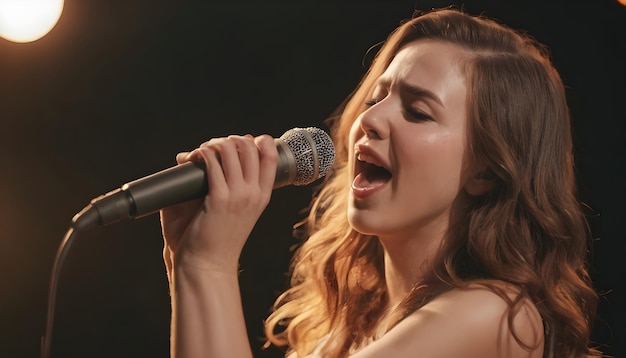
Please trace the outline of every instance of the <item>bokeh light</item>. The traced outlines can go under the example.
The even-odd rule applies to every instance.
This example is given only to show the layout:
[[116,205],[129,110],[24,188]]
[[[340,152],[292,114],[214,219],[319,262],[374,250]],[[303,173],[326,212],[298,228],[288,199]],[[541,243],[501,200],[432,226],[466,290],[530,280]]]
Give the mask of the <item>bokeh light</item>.
[[64,0],[0,0],[0,36],[8,40],[22,43],[35,41],[46,35],[57,23],[61,15],[64,4]]

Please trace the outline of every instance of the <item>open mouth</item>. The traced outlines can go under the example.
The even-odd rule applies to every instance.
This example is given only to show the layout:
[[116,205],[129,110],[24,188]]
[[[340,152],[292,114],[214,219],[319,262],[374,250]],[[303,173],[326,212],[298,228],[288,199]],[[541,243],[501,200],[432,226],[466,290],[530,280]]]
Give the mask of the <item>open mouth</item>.
[[371,190],[380,187],[388,182],[392,176],[391,172],[385,168],[362,159],[359,155],[356,162],[355,175],[356,173],[352,186],[356,190]]

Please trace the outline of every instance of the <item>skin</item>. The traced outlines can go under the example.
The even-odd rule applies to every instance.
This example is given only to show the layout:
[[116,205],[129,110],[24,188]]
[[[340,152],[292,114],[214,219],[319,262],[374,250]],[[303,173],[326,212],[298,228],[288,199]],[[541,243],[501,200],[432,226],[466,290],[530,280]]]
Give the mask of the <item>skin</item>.
[[[386,271],[391,301],[404,294],[419,277],[423,262],[436,250],[448,227],[452,204],[462,187],[462,172],[465,147],[466,93],[465,77],[460,71],[457,58],[463,53],[456,47],[438,42],[424,42],[419,44],[411,44],[400,51],[380,78],[371,96],[373,105],[359,116],[353,125],[350,136],[351,147],[357,147],[352,162],[352,168],[359,151],[366,151],[369,155],[377,157],[392,174],[391,182],[371,195],[361,199],[351,191],[348,213],[350,223],[357,231],[378,236],[386,251]],[[415,95],[410,87],[430,92],[433,96]]]
[[[355,177],[361,172],[359,158],[386,168],[392,175],[388,183],[369,187],[356,179],[350,191],[348,218],[355,231],[378,236],[385,250],[385,275],[391,304],[395,304],[428,268],[429,259],[437,249],[449,225],[454,201],[463,190],[472,195],[479,195],[490,189],[489,182],[480,179],[481,167],[463,162],[466,143],[466,81],[460,66],[463,50],[448,43],[421,40],[408,44],[398,53],[372,93],[371,106],[358,117],[352,128],[349,141],[356,151],[350,162]],[[190,153],[180,153],[177,161],[202,160],[207,164],[209,192],[206,198],[162,210],[161,215],[165,244],[164,255],[172,290],[172,357],[252,357],[246,333],[237,278],[238,259],[247,238],[270,198],[274,178],[277,152],[270,137],[233,136],[209,141]],[[522,341],[537,348],[528,352],[513,339],[507,319],[507,304],[502,298],[482,286],[475,285],[467,289],[455,289],[439,296],[406,318],[381,338],[354,354],[355,358],[391,357],[542,357],[543,329],[540,317],[532,302],[523,302],[522,308],[514,317],[513,326]],[[513,297],[516,290],[502,283],[502,287]]]
[[171,337],[171,356],[179,358],[186,357],[252,357],[247,335],[241,304],[238,279],[238,259],[244,244],[258,218],[268,203],[274,181],[277,153],[273,139],[266,135],[255,138],[235,136],[210,140],[191,153],[181,153],[176,157],[179,163],[202,160],[206,163],[209,188],[209,194],[203,199],[167,208],[161,211],[161,220],[165,242],[164,258],[170,282],[172,302]]
[[[429,260],[438,248],[450,224],[454,202],[463,190],[472,195],[481,195],[491,188],[491,183],[482,177],[483,166],[465,163],[467,109],[466,108],[467,86],[461,60],[467,55],[459,46],[439,41],[421,40],[409,44],[400,50],[373,89],[369,108],[360,115],[352,126],[349,143],[356,149],[351,162],[354,176],[359,174],[359,158],[387,168],[393,175],[388,183],[365,195],[352,187],[348,212],[349,221],[356,231],[377,236],[385,249],[385,276],[391,305],[399,302],[429,266]],[[541,357],[542,348],[527,353],[512,337],[506,319],[507,306],[501,298],[480,285],[468,290],[454,290],[439,297],[411,315],[376,343],[367,347],[354,357],[373,357],[385,354],[401,357],[419,352],[429,357],[461,356],[466,357]],[[531,302],[525,302],[521,311],[515,318],[514,325],[525,343],[542,347],[542,326],[540,316]],[[515,288],[503,286],[513,297]]]

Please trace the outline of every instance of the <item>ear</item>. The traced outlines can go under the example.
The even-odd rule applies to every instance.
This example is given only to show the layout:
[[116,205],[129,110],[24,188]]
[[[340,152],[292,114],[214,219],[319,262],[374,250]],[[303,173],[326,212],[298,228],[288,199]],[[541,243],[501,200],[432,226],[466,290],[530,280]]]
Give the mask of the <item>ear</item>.
[[497,176],[488,168],[483,167],[471,174],[464,185],[464,188],[467,193],[472,196],[480,196],[485,194],[493,189],[496,183]]

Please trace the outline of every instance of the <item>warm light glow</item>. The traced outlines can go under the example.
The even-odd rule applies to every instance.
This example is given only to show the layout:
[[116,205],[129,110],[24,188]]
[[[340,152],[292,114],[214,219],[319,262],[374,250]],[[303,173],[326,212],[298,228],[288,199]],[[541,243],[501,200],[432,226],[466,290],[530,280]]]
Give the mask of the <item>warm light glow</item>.
[[618,2],[622,5],[626,6],[626,0],[618,0]]
[[46,35],[56,24],[59,19],[63,9],[64,0],[0,0],[0,36],[8,40],[16,42],[32,42]]

